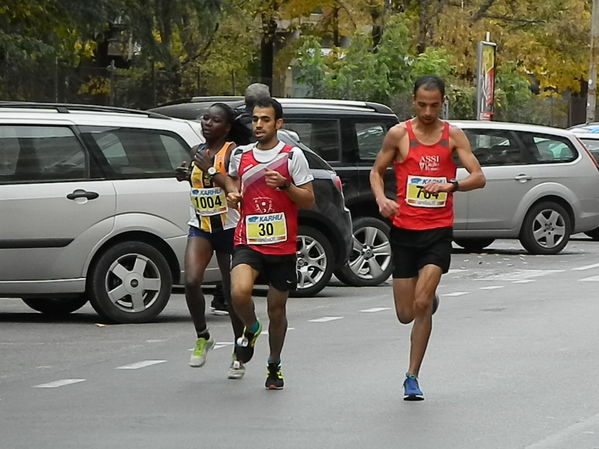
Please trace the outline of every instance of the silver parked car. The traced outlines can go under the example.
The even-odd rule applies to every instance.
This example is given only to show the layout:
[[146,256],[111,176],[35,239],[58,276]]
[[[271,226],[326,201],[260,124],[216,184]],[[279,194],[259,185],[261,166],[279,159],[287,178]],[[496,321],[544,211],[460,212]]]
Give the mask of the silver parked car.
[[[590,125],[576,127],[571,129],[583,143],[587,148],[597,163],[599,164],[599,124],[588,124]],[[584,232],[594,240],[599,240],[599,227],[592,230]]]
[[[554,128],[514,123],[471,121],[452,122],[463,129],[484,171],[487,181],[484,189],[457,194],[454,201],[455,215],[454,240],[460,245],[468,249],[482,249],[497,238],[518,238],[524,247],[532,254],[554,254],[560,252],[567,244],[572,233],[591,231],[599,226],[599,167],[584,146],[571,131]],[[458,179],[466,175],[465,170],[461,167],[458,171]]]
[[[99,314],[115,322],[141,322],[153,319],[165,306],[170,296],[172,284],[183,276],[183,258],[187,233],[189,187],[173,178],[174,170],[183,160],[188,160],[190,147],[203,142],[198,124],[149,113],[81,105],[56,105],[1,103],[0,108],[0,255],[0,296],[19,296],[32,308],[47,313],[68,313],[81,307],[88,299]],[[206,275],[217,279],[218,270],[214,269]]]

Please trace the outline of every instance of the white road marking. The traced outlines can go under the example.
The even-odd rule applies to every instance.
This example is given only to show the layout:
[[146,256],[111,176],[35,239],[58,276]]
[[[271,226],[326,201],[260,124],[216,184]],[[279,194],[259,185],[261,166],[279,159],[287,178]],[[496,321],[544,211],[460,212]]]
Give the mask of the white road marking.
[[146,342],[149,343],[157,343],[164,342],[167,340],[165,339],[147,339]]
[[360,310],[361,312],[368,313],[373,313],[387,310],[391,310],[390,309],[389,307],[377,307],[373,308]]
[[68,385],[83,382],[87,380],[85,379],[62,379],[60,380],[59,380],[43,384],[41,384],[33,386],[33,388],[56,388]]
[[484,290],[491,290],[504,288],[504,286],[494,285],[496,286],[490,286],[482,287],[479,289]]
[[449,272],[448,270],[447,274],[451,274],[463,272],[467,271],[469,270],[463,269],[449,269]]
[[[263,330],[260,335],[269,335],[269,334],[268,330]],[[288,327],[287,329],[288,331],[293,330],[294,330],[296,329],[292,327]]]
[[563,429],[554,434],[547,437],[533,444],[526,446],[525,449],[545,449],[556,448],[571,447],[569,443],[572,438],[573,437],[581,433],[586,433],[588,429],[599,425],[599,413],[585,420],[579,422]]
[[[233,345],[233,342],[216,342],[214,348],[212,349],[221,349],[221,348]],[[191,350],[193,350],[192,348]]]
[[582,271],[599,267],[599,263],[595,264],[573,268],[570,270],[577,271]]
[[581,279],[580,280],[580,281],[587,282],[599,282],[599,276],[592,276],[594,277],[589,277]]
[[129,370],[133,370],[143,368],[157,364],[164,363],[167,361],[165,360],[146,360],[144,361],[143,361],[127,365],[123,365],[114,369]]
[[514,281],[529,280],[529,279],[563,272],[566,270],[514,270],[513,272],[505,273],[501,273],[491,274],[485,277],[478,278],[477,280],[482,281]]
[[316,322],[320,323],[323,322],[327,322],[342,319],[343,317],[326,316],[326,317],[319,318],[310,320],[308,321],[312,322]]
[[463,292],[457,291],[459,292],[455,292],[445,293],[440,296],[446,297],[444,296],[453,297],[460,296],[469,294],[471,292]]
[[530,283],[535,282],[535,280],[527,279],[525,280],[520,280],[511,282],[515,284],[519,284]]

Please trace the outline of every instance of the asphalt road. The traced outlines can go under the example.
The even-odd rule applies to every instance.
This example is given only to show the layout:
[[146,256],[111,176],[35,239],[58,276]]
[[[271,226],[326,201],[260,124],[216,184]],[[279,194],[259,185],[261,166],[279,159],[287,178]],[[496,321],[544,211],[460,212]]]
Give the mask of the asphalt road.
[[[556,448],[599,449],[599,324],[599,243],[583,238],[573,240],[562,254],[555,256],[528,256],[516,241],[499,241],[483,254],[454,253],[452,267],[439,288],[441,304],[435,316],[433,334],[419,381],[427,399],[422,402],[403,402],[401,385],[407,364],[410,327],[398,324],[392,306],[390,285],[354,289],[334,282],[315,298],[291,298],[288,307],[290,328],[283,354],[284,391],[264,390],[267,336],[261,336],[244,380],[226,379],[233,341],[227,318],[209,315],[209,326],[218,343],[204,368],[194,369],[186,366],[195,338],[182,295],[175,294],[157,323],[138,325],[102,325],[89,305],[62,321],[49,321],[17,300],[0,300],[0,448],[239,448],[485,448]],[[265,319],[265,297],[260,293],[256,298],[258,314]]]

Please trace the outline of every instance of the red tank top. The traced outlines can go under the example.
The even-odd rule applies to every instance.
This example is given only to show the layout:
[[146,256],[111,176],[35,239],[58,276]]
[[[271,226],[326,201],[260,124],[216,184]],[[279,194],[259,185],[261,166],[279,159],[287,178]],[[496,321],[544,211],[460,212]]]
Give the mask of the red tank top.
[[287,255],[296,253],[297,217],[297,206],[289,198],[285,192],[276,190],[266,185],[263,171],[267,168],[277,171],[292,183],[292,179],[288,169],[288,159],[292,146],[284,145],[280,152],[270,162],[260,163],[254,158],[253,149],[244,152],[241,156],[238,169],[238,175],[241,181],[242,204],[240,210],[240,219],[235,230],[234,245],[245,245],[258,252],[269,255]]
[[426,193],[422,189],[429,181],[446,182],[455,178],[456,168],[449,145],[449,124],[444,122],[440,140],[432,145],[426,145],[419,142],[415,137],[410,119],[405,124],[409,139],[409,145],[408,154],[403,162],[394,162],[395,177],[397,192],[397,201],[399,205],[399,212],[392,220],[393,225],[400,228],[415,230],[424,230],[448,227],[453,226],[453,194],[442,192],[435,194]]

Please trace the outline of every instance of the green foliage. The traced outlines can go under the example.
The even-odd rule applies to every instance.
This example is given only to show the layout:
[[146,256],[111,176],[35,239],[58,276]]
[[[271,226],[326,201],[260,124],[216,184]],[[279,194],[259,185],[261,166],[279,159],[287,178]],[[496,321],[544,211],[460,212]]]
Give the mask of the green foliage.
[[445,49],[428,47],[424,52],[416,56],[411,73],[413,80],[425,74],[434,74],[444,79],[448,79],[451,72],[451,67],[449,63],[449,54]]
[[377,48],[373,49],[371,36],[358,32],[353,34],[348,48],[333,47],[325,58],[323,54],[323,50],[317,37],[307,37],[297,52],[295,66],[298,73],[297,80],[309,87],[309,95],[316,97],[321,96],[329,98],[369,100],[386,102],[392,94],[404,92],[410,84],[409,69],[411,59],[408,54],[408,29],[402,17],[398,15],[390,21]]
[[312,36],[305,38],[303,43],[299,48],[297,52],[296,68],[298,72],[297,81],[307,86],[309,90],[308,95],[314,97],[327,97],[325,90],[325,80],[327,76],[328,67],[325,63],[322,52],[322,48],[318,39]]
[[449,109],[448,118],[453,119],[471,120],[475,118],[476,112],[475,103],[476,105],[476,89],[471,86],[461,86],[454,84],[446,88],[446,95]]
[[495,118],[499,120],[522,121],[527,122],[529,118],[526,105],[532,100],[532,93],[530,89],[530,84],[527,77],[519,72],[516,64],[512,62],[508,62],[501,65],[498,69],[496,75],[495,102]]

